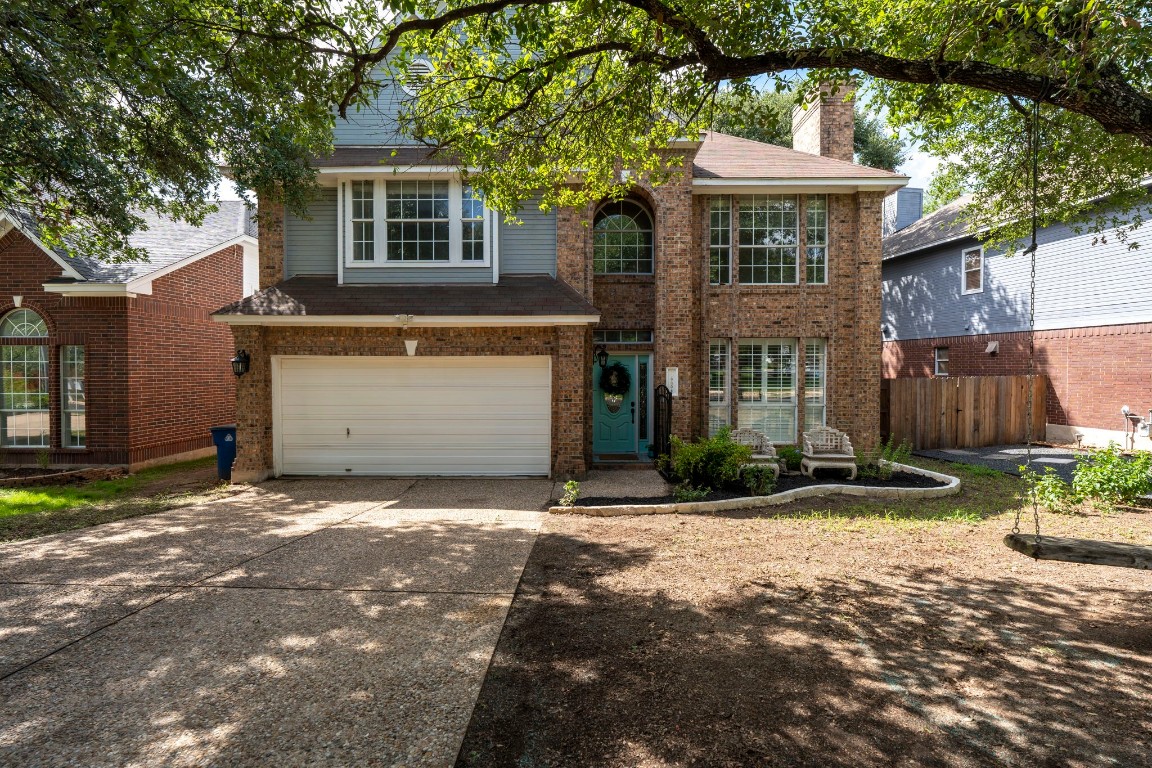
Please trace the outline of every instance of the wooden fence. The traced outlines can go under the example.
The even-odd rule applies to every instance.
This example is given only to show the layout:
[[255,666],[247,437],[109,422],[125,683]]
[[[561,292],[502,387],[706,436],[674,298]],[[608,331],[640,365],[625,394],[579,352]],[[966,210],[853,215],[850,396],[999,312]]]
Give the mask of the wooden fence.
[[[897,442],[908,440],[915,449],[962,448],[1021,443],[1026,438],[1028,376],[986,376],[979,377],[900,378],[883,380],[881,394],[881,432],[894,436]],[[1037,375],[1034,380],[1034,399],[1032,413],[1033,439],[1044,439],[1047,381],[1045,376]]]

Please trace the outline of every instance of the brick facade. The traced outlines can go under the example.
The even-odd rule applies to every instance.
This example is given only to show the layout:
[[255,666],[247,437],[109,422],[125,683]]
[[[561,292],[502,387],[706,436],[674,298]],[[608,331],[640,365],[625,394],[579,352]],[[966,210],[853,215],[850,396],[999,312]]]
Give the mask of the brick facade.
[[[0,239],[0,259],[6,275],[0,288],[0,316],[14,308],[13,296],[22,296],[22,306],[35,311],[48,323],[51,442],[50,455],[54,465],[123,464],[134,466],[165,457],[204,450],[212,446],[208,427],[235,420],[235,384],[228,363],[233,348],[229,330],[209,320],[208,313],[242,295],[242,247],[233,245],[155,280],[151,297],[67,297],[43,291],[42,283],[60,277],[62,267],[15,229]],[[81,345],[85,346],[86,448],[80,449],[61,448],[60,346]],[[9,448],[0,450],[0,463],[35,464],[41,448]],[[4,344],[36,342],[4,339]]]
[[[1036,372],[1048,376],[1046,415],[1047,424],[1120,432],[1124,427],[1119,409],[1126,404],[1136,413],[1145,417],[1152,406],[1152,379],[1148,372],[1148,360],[1152,358],[1152,323],[1039,331],[1035,333]],[[1028,333],[1017,332],[885,342],[883,346],[884,378],[932,376],[934,371],[934,348],[947,347],[949,351],[949,374],[954,376],[1017,375],[1028,373]],[[997,353],[992,356],[985,351],[992,340],[1000,343]]]

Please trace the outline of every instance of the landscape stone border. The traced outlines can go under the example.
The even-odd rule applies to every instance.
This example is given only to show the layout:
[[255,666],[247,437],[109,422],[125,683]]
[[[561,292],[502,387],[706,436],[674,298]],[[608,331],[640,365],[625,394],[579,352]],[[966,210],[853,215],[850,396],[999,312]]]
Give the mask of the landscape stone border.
[[63,485],[78,481],[83,482],[89,482],[112,479],[126,474],[125,467],[101,467],[72,470],[41,475],[0,479],[0,487],[11,488],[34,486],[46,486]]
[[878,498],[911,499],[943,497],[960,493],[960,478],[896,462],[894,469],[931,478],[948,485],[931,488],[870,487],[830,483],[803,487],[765,496],[744,497],[726,500],[654,504],[635,504],[600,506],[553,506],[548,511],[554,514],[578,514],[590,516],[618,516],[660,514],[686,514],[720,512],[784,504],[804,498],[834,494]]

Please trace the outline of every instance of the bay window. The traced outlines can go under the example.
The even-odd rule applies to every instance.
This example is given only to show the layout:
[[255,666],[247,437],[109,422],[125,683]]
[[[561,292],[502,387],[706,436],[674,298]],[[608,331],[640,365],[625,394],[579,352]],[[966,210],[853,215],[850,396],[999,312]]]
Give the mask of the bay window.
[[805,430],[826,425],[827,344],[825,339],[806,339],[805,343],[805,377],[804,382]]
[[342,183],[341,202],[346,212],[344,234],[345,267],[427,266],[486,266],[489,262],[487,240],[492,228],[485,225],[490,214],[477,190],[457,179],[362,179]]

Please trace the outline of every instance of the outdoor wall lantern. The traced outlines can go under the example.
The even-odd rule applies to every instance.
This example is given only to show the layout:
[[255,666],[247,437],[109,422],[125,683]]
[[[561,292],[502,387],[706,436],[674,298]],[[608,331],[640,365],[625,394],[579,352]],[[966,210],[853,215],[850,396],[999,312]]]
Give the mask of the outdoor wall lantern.
[[250,355],[244,350],[238,350],[236,356],[230,360],[233,372],[238,378],[249,371],[250,363]]
[[608,360],[608,353],[606,349],[603,345],[600,345],[595,348],[594,352],[597,362],[602,369],[606,368]]

